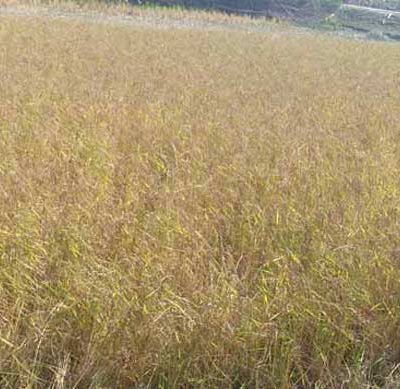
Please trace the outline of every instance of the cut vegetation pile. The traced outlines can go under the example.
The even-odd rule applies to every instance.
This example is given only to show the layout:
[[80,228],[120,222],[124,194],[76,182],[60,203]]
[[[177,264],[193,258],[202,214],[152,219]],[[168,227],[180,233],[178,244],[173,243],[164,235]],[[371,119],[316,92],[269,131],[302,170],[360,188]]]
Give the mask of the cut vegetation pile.
[[400,354],[400,98],[399,49],[391,44],[360,43],[323,37],[277,33],[261,34],[230,31],[149,30],[71,22],[2,18],[0,25],[0,388],[47,387],[61,388],[151,387],[324,388],[396,387]]

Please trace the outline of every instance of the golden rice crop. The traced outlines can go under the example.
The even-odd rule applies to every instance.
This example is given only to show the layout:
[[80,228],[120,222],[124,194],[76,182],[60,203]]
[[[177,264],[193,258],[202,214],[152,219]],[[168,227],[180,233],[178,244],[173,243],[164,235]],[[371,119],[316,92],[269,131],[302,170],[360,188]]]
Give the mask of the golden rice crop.
[[121,26],[7,17],[0,19],[0,387],[5,388],[115,388],[140,387],[325,388],[396,387],[400,353],[400,81],[398,45],[351,41],[323,36],[235,31],[212,31],[137,29]]

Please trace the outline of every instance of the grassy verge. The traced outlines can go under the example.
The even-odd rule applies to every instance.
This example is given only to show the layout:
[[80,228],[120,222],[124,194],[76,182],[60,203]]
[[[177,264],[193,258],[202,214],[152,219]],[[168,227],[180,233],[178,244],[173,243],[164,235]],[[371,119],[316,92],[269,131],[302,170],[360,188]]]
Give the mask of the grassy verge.
[[269,27],[273,25],[276,29],[280,24],[285,31],[289,28],[288,24],[283,22],[280,23],[276,20],[267,20],[263,18],[252,18],[245,16],[224,13],[213,10],[191,10],[177,6],[175,7],[160,6],[152,4],[132,5],[121,2],[103,2],[98,0],[79,2],[72,0],[68,1],[50,0],[0,0],[0,6],[29,12],[33,11],[42,14],[47,11],[59,14],[64,12],[68,16],[89,16],[94,16],[100,19],[108,16],[121,18],[126,17],[138,19],[167,20],[174,20],[183,21],[187,23],[193,22],[228,25],[228,27],[238,27],[243,26],[253,28],[268,26]]
[[0,387],[5,388],[25,387],[98,388],[148,385],[161,388],[193,387],[281,388],[294,387],[396,387],[399,361],[400,284],[399,101],[398,52],[389,44],[348,42],[323,37],[235,32],[156,31],[69,22],[4,18],[0,22]]

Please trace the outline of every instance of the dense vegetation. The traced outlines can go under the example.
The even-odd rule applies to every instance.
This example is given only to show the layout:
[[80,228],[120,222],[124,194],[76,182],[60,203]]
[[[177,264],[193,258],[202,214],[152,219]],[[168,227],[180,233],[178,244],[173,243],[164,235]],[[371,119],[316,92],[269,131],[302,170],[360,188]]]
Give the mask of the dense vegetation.
[[399,51],[389,44],[355,42],[278,30],[267,34],[235,31],[139,30],[109,25],[7,18],[0,22],[0,388],[144,387],[323,388],[397,387],[400,356],[400,142]]
[[300,20],[305,19],[318,19],[327,14],[334,12],[341,4],[342,0],[157,0],[139,1],[133,0],[132,3],[151,3],[171,6],[176,5],[193,8],[214,9],[236,13],[234,12],[271,16],[269,17],[287,18]]

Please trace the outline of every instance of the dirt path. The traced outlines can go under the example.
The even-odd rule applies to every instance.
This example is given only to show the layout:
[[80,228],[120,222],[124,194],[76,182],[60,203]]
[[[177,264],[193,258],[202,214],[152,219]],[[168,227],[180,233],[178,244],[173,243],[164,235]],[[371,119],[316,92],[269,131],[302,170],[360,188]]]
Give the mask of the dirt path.
[[368,11],[379,14],[388,15],[396,15],[400,16],[400,11],[394,11],[377,8],[370,7],[360,6],[349,4],[345,4],[341,7],[344,9],[352,9],[362,11]]
[[202,31],[227,31],[225,30],[273,34],[277,36],[294,35],[320,35],[331,36],[342,39],[348,39],[361,41],[368,39],[368,34],[359,32],[344,28],[336,31],[325,31],[291,25],[286,23],[275,23],[262,19],[252,19],[248,17],[231,17],[221,14],[207,13],[203,11],[184,11],[140,9],[139,7],[128,7],[125,11],[111,9],[106,11],[84,10],[77,8],[36,6],[0,6],[0,24],[2,18],[10,17],[25,18],[41,18],[80,23],[90,23],[130,27],[136,29],[188,29]]

